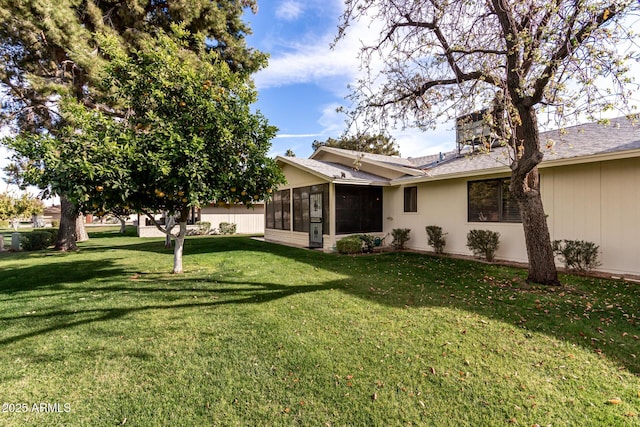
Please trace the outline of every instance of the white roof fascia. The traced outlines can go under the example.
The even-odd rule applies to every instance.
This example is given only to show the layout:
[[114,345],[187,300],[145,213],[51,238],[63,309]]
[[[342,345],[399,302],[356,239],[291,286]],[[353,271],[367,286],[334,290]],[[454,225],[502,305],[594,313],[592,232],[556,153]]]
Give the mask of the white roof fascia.
[[425,173],[419,169],[410,168],[402,166],[393,165],[388,163],[378,161],[362,156],[355,155],[340,149],[333,149],[333,147],[326,147],[322,146],[310,156],[310,159],[314,159],[317,154],[323,151],[351,160],[376,166],[414,176],[421,176]]
[[330,182],[334,179],[334,177],[326,175],[315,170],[307,167],[298,163],[287,160],[286,157],[277,156],[275,161],[281,161],[288,165],[304,171],[318,177]]
[[507,173],[511,173],[511,171],[508,167],[500,166],[502,167],[484,169],[446,174],[437,175],[433,176],[428,174],[428,170],[426,175],[421,177],[400,178],[391,180],[390,185],[396,185],[415,184],[423,182],[428,182],[446,180],[470,177],[474,177]]
[[386,186],[390,186],[389,181],[366,180],[364,179],[346,179],[338,178],[321,173],[311,168],[309,168],[296,162],[289,161],[286,157],[277,156],[275,160],[277,161],[279,160],[291,166],[304,171],[322,179],[328,182],[337,184],[356,185],[365,185]]
[[537,167],[541,168],[547,168],[568,165],[572,165],[605,161],[627,159],[629,158],[640,157],[640,149],[634,149],[632,150],[608,152],[576,157],[572,157],[556,159],[552,159],[544,161]]
[[384,186],[390,186],[390,183],[387,181],[379,181],[357,180],[349,180],[337,179],[333,179],[331,182],[335,184],[352,185],[361,185]]

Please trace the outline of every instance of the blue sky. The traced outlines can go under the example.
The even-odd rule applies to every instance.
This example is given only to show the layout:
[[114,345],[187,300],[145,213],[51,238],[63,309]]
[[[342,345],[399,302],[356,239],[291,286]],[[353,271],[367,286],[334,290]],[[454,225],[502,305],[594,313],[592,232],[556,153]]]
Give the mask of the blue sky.
[[[361,38],[366,37],[369,30],[366,24],[351,26],[346,38],[332,50],[330,45],[337,33],[337,27],[343,6],[343,0],[264,0],[258,2],[259,9],[257,14],[245,13],[245,19],[251,26],[253,33],[248,39],[248,44],[270,55],[269,66],[254,76],[260,99],[255,106],[279,129],[278,136],[273,140],[271,155],[283,155],[287,149],[292,149],[297,157],[308,157],[312,152],[311,144],[315,140],[325,140],[330,137],[337,138],[345,131],[345,116],[335,112],[340,105],[347,106],[348,84],[355,81],[359,73],[357,56]],[[398,143],[402,157],[412,157],[452,150],[454,146],[454,133],[450,130],[454,124],[445,124],[435,131],[426,133],[416,130],[388,130]]]

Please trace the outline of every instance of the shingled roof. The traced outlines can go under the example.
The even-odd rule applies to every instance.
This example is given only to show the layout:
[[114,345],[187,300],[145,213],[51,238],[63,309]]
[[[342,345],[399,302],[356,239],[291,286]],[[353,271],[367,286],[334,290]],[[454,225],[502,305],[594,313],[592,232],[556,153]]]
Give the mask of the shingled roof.
[[[540,139],[541,149],[544,155],[543,161],[539,167],[551,166],[561,160],[572,160],[576,162],[585,162],[602,154],[619,153],[636,150],[640,150],[640,125],[623,117],[611,120],[608,125],[593,123],[573,126],[560,130],[556,130],[540,133]],[[445,157],[444,161],[426,169],[427,175],[432,178],[453,175],[475,175],[487,172],[487,170],[508,170],[511,163],[511,151],[509,147],[497,147],[487,153],[468,150],[455,157]]]
[[389,185],[389,179],[355,169],[351,166],[347,166],[342,164],[311,159],[292,157],[279,157],[278,160],[282,162],[297,166],[298,168],[319,176],[333,182],[337,182],[359,184],[366,184]]
[[[511,150],[507,147],[497,147],[488,152],[479,152],[468,149],[459,154],[455,151],[416,158],[405,158],[366,153],[329,147],[324,147],[315,152],[309,159],[290,157],[278,157],[279,161],[290,164],[334,182],[379,185],[399,184],[408,181],[415,182],[454,177],[479,175],[489,173],[509,172]],[[601,159],[603,155],[628,152],[630,156],[640,156],[640,123],[622,117],[611,120],[608,124],[589,123],[541,133],[540,141],[544,157],[541,168],[563,162],[581,163]],[[392,180],[353,168],[352,160],[356,157],[394,168],[406,171],[406,175]],[[332,154],[332,159],[344,157],[344,164],[323,160],[323,151]]]

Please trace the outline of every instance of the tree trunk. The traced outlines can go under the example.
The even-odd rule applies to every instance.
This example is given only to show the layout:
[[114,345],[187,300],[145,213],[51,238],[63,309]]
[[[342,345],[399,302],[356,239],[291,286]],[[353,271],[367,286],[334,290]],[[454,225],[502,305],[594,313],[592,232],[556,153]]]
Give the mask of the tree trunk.
[[126,219],[119,217],[120,225],[120,234],[125,234],[126,230]]
[[76,220],[78,216],[78,212],[75,205],[69,201],[63,196],[60,197],[61,203],[61,210],[60,225],[55,246],[55,250],[66,251],[77,250],[76,239]]
[[180,229],[179,234],[175,237],[174,258],[174,262],[173,273],[178,274],[183,273],[183,267],[182,262],[183,250],[186,233],[186,222],[179,222]]
[[536,191],[528,194],[525,198],[518,200],[525,237],[526,246],[529,263],[527,282],[537,283],[547,285],[559,285],[555,263],[555,259],[551,244],[550,236],[541,198],[540,192]]
[[188,209],[184,209],[180,214],[179,220],[179,231],[178,235],[174,236],[175,240],[174,255],[174,264],[173,273],[178,274],[183,273],[182,259],[185,236],[186,236],[187,226],[186,222],[188,217],[189,211]]
[[512,174],[510,186],[510,191],[518,203],[521,215],[529,264],[529,268],[527,281],[547,285],[559,285],[554,255],[540,191],[540,185],[537,165],[542,161],[543,155],[540,149],[536,114],[534,109],[519,106],[518,110],[520,115],[521,125],[516,128],[516,138],[518,147],[522,146],[522,155],[518,159],[520,150],[516,150],[515,159],[512,165]]
[[89,237],[86,230],[84,223],[84,215],[80,214],[76,217],[75,225],[76,241],[77,242],[81,242],[89,240]]

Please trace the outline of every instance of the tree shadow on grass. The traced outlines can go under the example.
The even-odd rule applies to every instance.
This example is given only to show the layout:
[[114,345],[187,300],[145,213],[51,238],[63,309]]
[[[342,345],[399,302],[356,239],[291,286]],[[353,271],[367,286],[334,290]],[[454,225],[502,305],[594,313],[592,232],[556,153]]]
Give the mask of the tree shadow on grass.
[[[123,318],[130,315],[142,312],[156,310],[169,310],[199,308],[214,308],[229,305],[260,304],[298,294],[321,291],[331,289],[331,284],[292,286],[277,284],[265,283],[251,284],[242,282],[248,287],[243,288],[215,289],[209,290],[204,298],[209,297],[208,301],[173,302],[139,305],[132,307],[120,307],[48,311],[40,313],[28,313],[15,316],[0,316],[0,323],[27,320],[35,322],[39,320],[45,321],[57,320],[53,325],[0,339],[0,346],[10,344],[60,330],[64,330],[98,322],[110,321]],[[125,286],[115,286],[108,289],[114,292],[149,293],[163,293],[186,292],[193,294],[195,290],[182,287],[173,287],[169,289],[160,287],[141,288]],[[216,294],[239,294],[230,298],[221,300],[214,298]],[[237,282],[227,282],[231,285],[237,285]]]
[[104,227],[114,227],[114,230],[92,230],[91,227],[86,227],[87,231],[90,238],[99,239],[103,239],[123,237],[137,237],[137,229],[133,226],[127,226],[124,233],[120,233],[119,228],[121,226],[114,224],[105,224]]
[[[226,270],[223,264],[215,277],[148,275],[140,274],[141,282],[122,285],[105,283],[103,290],[111,292],[135,292],[148,295],[150,300],[140,299],[140,305],[132,307],[114,307],[86,310],[82,319],[74,317],[83,312],[59,310],[41,313],[42,317],[60,318],[56,325],[1,340],[2,345],[56,330],[115,319],[146,310],[165,310],[194,307],[213,307],[232,304],[259,304],[294,295],[332,289],[378,304],[407,309],[426,307],[442,307],[458,309],[509,324],[525,333],[540,332],[607,356],[635,374],[640,374],[640,361],[630,355],[640,353],[640,340],[632,338],[638,334],[640,286],[623,282],[566,276],[565,280],[568,284],[561,288],[528,286],[524,281],[526,270],[413,253],[391,253],[368,256],[344,256],[288,247],[241,237],[192,238],[185,247],[185,268],[189,270],[189,256],[206,253],[253,252],[268,253],[275,257],[272,263],[277,263],[277,257],[284,257],[307,266],[311,275],[315,268],[331,272],[344,278],[311,285],[292,285],[262,282],[259,278],[245,278],[235,270]],[[106,278],[126,273],[122,270],[106,264],[89,263],[80,269],[86,271],[73,279],[78,282],[101,275]],[[114,249],[167,253],[158,240],[118,246]],[[201,292],[203,297],[224,296],[222,300],[183,302],[187,292]],[[55,285],[63,281],[52,279],[33,285],[33,289]],[[624,337],[625,348],[607,342],[611,337]],[[19,288],[15,282],[7,289],[15,291]],[[5,317],[0,322],[21,319]],[[235,276],[235,280],[221,279]]]
[[13,268],[4,272],[0,281],[0,297],[4,294],[11,294],[39,289],[57,290],[64,289],[66,285],[83,282],[88,280],[103,279],[120,276],[126,273],[124,269],[115,265],[114,260],[104,259],[106,260],[94,261],[71,260],[64,262],[58,262],[45,265],[35,265]]
[[[237,235],[232,236],[186,236],[184,247],[184,256],[190,255],[240,251],[249,251],[264,252],[277,255],[282,254],[289,257],[297,258],[301,257],[299,248],[293,248],[277,244],[264,242],[253,238],[249,236]],[[164,254],[173,254],[173,248],[165,248],[163,238],[141,238],[139,243],[118,245],[117,249],[137,251]],[[80,250],[104,250],[109,249],[106,247],[88,247]],[[318,253],[318,251],[308,250],[312,253]]]

